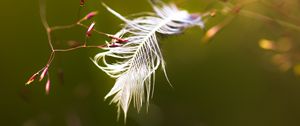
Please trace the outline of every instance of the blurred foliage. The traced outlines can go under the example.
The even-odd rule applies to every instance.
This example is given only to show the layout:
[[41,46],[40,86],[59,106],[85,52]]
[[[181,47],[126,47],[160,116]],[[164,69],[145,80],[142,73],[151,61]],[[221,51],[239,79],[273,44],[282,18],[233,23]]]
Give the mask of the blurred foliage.
[[[168,74],[174,88],[170,87],[161,72],[157,72],[155,94],[148,112],[144,111],[139,114],[135,111],[130,111],[126,126],[164,126],[168,125],[179,126],[300,126],[300,108],[300,55],[299,51],[300,29],[300,0],[167,0],[174,2],[180,7],[196,13],[203,13],[206,26],[205,30],[195,28],[188,30],[183,35],[162,38],[161,46],[167,65]],[[42,67],[48,59],[50,51],[47,41],[46,33],[42,25],[39,15],[39,0],[31,1],[1,1],[1,28],[0,30],[2,43],[0,51],[1,61],[0,69],[1,71],[0,98],[4,100],[0,104],[1,111],[0,125],[19,126],[77,126],[124,125],[123,121],[116,121],[116,108],[102,99],[115,82],[93,65],[89,58],[95,55],[101,49],[81,49],[65,53],[58,53],[50,70],[52,81],[50,95],[45,95],[44,88],[44,82],[36,82],[29,86],[23,86],[31,74]],[[51,26],[71,24],[78,19],[79,1],[69,0],[47,0],[47,18]],[[81,16],[95,10],[100,12],[95,18],[96,23],[96,29],[110,33],[118,31],[122,22],[106,11],[101,5],[99,0],[88,0],[81,10]],[[123,15],[127,15],[138,12],[151,10],[147,0],[102,0],[107,4]],[[54,39],[54,46],[58,48],[66,48],[84,40],[85,29],[76,27],[72,29],[63,30],[53,33]],[[102,44],[108,39],[102,36],[92,36],[88,42],[92,44]]]

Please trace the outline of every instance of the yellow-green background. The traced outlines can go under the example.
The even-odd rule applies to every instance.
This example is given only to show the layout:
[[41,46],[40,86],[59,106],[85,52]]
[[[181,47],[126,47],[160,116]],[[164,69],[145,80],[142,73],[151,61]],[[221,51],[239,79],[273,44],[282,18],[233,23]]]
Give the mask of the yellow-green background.
[[[161,71],[157,71],[155,91],[148,113],[143,112],[139,114],[131,107],[126,125],[131,126],[139,125],[144,126],[300,126],[300,77],[295,76],[291,71],[281,72],[270,62],[264,51],[260,49],[257,43],[261,38],[277,39],[288,30],[295,42],[299,42],[299,31],[276,25],[267,25],[262,21],[242,16],[236,16],[232,22],[227,26],[207,44],[203,44],[202,39],[204,31],[198,28],[188,29],[184,34],[160,39],[161,47],[166,61],[169,78],[174,88],[169,86]],[[75,51],[63,53],[58,53],[50,69],[51,81],[51,88],[50,95],[45,95],[44,88],[45,81],[41,82],[35,82],[28,86],[24,84],[30,76],[45,65],[50,53],[45,31],[41,23],[39,15],[39,0],[1,0],[0,5],[0,39],[0,126],[107,126],[124,125],[122,116],[118,123],[117,118],[117,108],[113,105],[109,105],[109,101],[104,101],[104,97],[114,84],[114,80],[108,77],[91,62],[89,58],[94,56],[101,49],[82,49]],[[79,0],[47,0],[47,18],[51,26],[69,24],[75,21],[79,6]],[[92,10],[99,10],[99,15],[94,19],[97,23],[96,29],[110,33],[117,32],[122,22],[113,16],[102,7],[99,0],[88,0],[87,4],[81,13],[85,14]],[[153,11],[146,0],[102,0],[107,4],[122,14],[126,15],[143,11]],[[173,0],[181,7],[194,12],[201,12],[214,8],[218,9],[222,6],[213,0]],[[66,40],[83,40],[85,31],[81,28],[58,31],[53,34],[55,47],[63,49]],[[249,9],[265,15],[284,20],[281,16],[271,9],[256,2],[249,5]],[[292,15],[299,17],[299,0],[288,0],[295,4],[286,4],[291,11]],[[106,38],[102,36],[93,35],[88,44],[102,44]],[[220,22],[224,19],[218,16],[208,20],[208,28]],[[287,0],[264,0],[276,3]],[[241,1],[228,1],[236,4]],[[58,79],[63,76],[63,81]]]

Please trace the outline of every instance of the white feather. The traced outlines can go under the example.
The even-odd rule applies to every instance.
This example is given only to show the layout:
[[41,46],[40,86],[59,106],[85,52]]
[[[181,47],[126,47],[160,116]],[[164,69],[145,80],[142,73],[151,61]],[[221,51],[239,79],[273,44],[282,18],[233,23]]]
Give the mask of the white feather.
[[[116,79],[115,84],[109,93],[105,97],[106,100],[109,96],[114,96],[111,102],[117,104],[118,108],[118,113],[119,115],[122,108],[126,119],[127,112],[132,99],[135,108],[139,111],[145,101],[148,107],[150,97],[153,91],[155,76],[155,71],[161,66],[166,76],[165,63],[161,51],[158,44],[157,33],[169,35],[181,33],[186,27],[194,26],[197,25],[203,27],[203,24],[200,16],[192,15],[185,11],[179,9],[173,4],[167,5],[161,2],[156,2],[152,4],[156,14],[151,14],[137,17],[131,20],[124,17],[107,6],[104,5],[110,12],[125,22],[124,26],[115,36],[129,41],[125,43],[117,43],[117,40],[113,40],[105,49],[106,51],[98,54],[94,57],[93,61],[97,66],[111,77]],[[113,59],[117,60],[111,64],[107,58]],[[111,47],[112,43],[120,45],[116,47]],[[100,63],[101,59],[103,63]]]

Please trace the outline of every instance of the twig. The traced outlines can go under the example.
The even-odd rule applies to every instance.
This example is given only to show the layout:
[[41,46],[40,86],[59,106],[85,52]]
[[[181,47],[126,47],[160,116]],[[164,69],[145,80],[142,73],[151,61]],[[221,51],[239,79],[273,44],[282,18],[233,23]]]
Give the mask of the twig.
[[[40,81],[43,79],[45,74],[47,74],[47,78],[48,78],[46,85],[46,94],[48,94],[50,87],[50,76],[48,70],[51,65],[51,64],[55,57],[57,51],[58,52],[66,52],[75,50],[83,48],[103,48],[110,45],[87,45],[87,41],[91,34],[91,32],[94,32],[100,35],[103,35],[108,37],[109,38],[114,39],[118,41],[124,42],[128,40],[126,40],[119,38],[107,33],[102,32],[97,30],[92,27],[87,26],[82,23],[82,22],[87,20],[90,19],[98,13],[96,12],[92,12],[87,15],[83,18],[79,20],[74,23],[69,25],[59,26],[54,26],[50,27],[47,21],[46,14],[46,9],[45,2],[44,0],[40,0],[40,15],[41,21],[46,32],[48,44],[49,44],[51,51],[47,64],[45,66],[30,77],[26,84],[30,84],[31,83],[36,79],[37,75],[40,75]],[[75,47],[63,49],[58,49],[53,46],[52,38],[51,33],[54,31],[58,30],[69,29],[75,27],[75,26],[79,26],[88,29],[88,31],[85,40],[83,44]],[[81,9],[83,5],[81,5],[82,3],[81,2],[80,7]],[[94,26],[95,24],[96,23],[91,24]],[[42,73],[42,74],[39,73],[43,72]],[[80,16],[80,11],[79,14]]]

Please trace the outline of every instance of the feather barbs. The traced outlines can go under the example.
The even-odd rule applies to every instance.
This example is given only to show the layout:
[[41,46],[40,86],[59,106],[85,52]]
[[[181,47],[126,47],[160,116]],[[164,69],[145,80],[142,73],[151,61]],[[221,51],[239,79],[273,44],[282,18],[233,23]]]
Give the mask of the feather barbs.
[[[144,102],[148,105],[154,90],[155,73],[160,65],[168,81],[168,79],[165,68],[165,63],[158,42],[157,33],[168,35],[180,34],[186,27],[197,26],[203,27],[201,16],[196,16],[183,10],[179,10],[174,4],[165,4],[161,2],[151,3],[156,14],[139,16],[132,19],[128,19],[104,4],[108,11],[126,23],[124,27],[117,33],[114,36],[128,41],[122,43],[118,43],[117,40],[113,40],[104,48],[106,51],[97,54],[92,60],[99,68],[111,77],[116,79],[115,85],[105,97],[106,100],[109,97],[113,96],[111,103],[115,103],[118,107],[118,114],[120,114],[121,109],[123,110],[125,119],[126,119],[128,109],[132,100],[135,107],[139,112]],[[114,62],[108,62],[108,57],[117,60]],[[110,46],[113,44],[117,44],[117,46]]]

